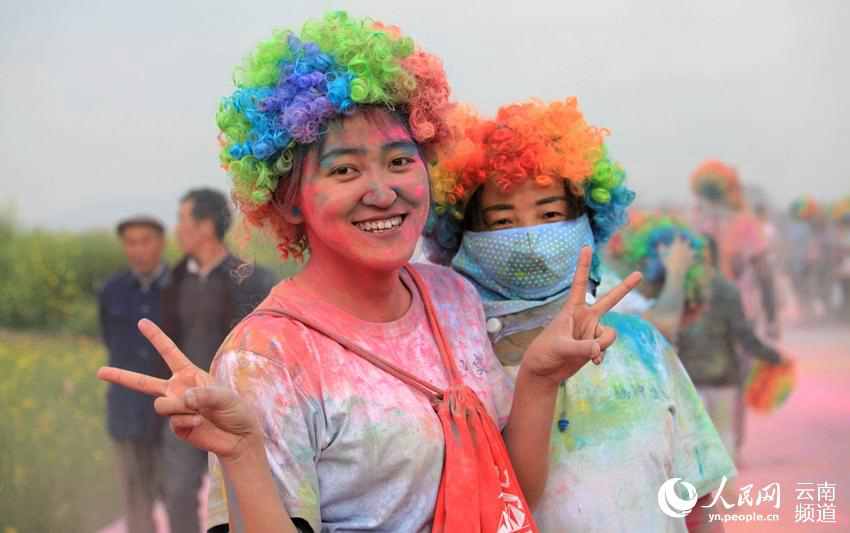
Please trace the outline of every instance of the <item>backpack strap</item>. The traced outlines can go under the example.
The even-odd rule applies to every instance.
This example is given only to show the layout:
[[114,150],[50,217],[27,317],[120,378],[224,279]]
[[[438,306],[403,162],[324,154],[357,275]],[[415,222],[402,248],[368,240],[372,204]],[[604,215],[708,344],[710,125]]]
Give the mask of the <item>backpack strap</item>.
[[426,287],[423,278],[410,263],[404,269],[410,276],[417,288],[422,300],[430,326],[446,369],[449,374],[451,385],[461,385],[463,382],[457,367],[456,362],[449,344],[446,339],[442,329],[437,318],[437,313]]

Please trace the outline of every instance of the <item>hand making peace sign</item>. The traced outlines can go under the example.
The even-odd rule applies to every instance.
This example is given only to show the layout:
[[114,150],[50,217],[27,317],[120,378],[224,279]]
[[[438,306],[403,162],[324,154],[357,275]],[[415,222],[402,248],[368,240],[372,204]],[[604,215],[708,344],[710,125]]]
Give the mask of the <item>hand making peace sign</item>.
[[559,383],[573,375],[590,360],[600,365],[605,350],[616,340],[616,332],[611,328],[600,325],[599,321],[603,315],[617,304],[630,291],[640,283],[641,273],[634,272],[608,293],[602,296],[593,305],[588,305],[585,300],[592,254],[590,247],[582,247],[573,282],[565,304],[549,325],[536,337],[527,350],[522,364],[527,366],[527,370],[538,376],[550,379],[555,383]]
[[112,367],[103,367],[97,371],[97,378],[157,397],[154,404],[157,414],[170,417],[171,426],[177,436],[194,446],[214,453],[223,458],[236,457],[248,447],[263,441],[258,421],[251,407],[234,392],[227,388],[215,385],[211,376],[191,362],[165,333],[150,320],[140,320],[138,327],[167,363],[173,374],[169,380],[158,379],[147,375]]

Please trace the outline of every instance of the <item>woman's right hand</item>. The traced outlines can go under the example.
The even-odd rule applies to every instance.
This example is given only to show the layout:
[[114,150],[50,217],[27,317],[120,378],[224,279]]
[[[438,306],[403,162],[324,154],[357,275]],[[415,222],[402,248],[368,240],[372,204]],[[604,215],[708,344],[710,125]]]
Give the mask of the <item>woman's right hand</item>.
[[171,369],[173,375],[167,380],[113,367],[101,367],[97,373],[97,378],[157,397],[154,404],[157,414],[170,417],[170,426],[177,436],[195,447],[215,453],[223,460],[237,459],[250,448],[263,445],[262,433],[256,416],[250,405],[230,389],[215,385],[211,375],[194,365],[178,348],[171,339],[149,320],[143,319],[138,325],[140,331],[151,343]]

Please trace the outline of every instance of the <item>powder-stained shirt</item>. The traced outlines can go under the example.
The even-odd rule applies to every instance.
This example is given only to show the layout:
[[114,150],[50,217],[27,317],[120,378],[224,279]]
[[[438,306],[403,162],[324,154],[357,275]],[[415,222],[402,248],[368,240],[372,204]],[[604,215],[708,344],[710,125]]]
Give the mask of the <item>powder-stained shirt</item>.
[[[439,420],[427,397],[303,324],[284,318],[257,315],[244,320],[223,343],[212,366],[214,377],[257,405],[266,438],[266,451],[282,502],[290,515],[307,521],[315,532],[370,531],[417,532],[430,530],[443,463],[444,439]],[[365,322],[313,297],[289,282],[279,284],[259,308],[289,309],[316,320],[346,339],[442,389],[449,383],[418,292],[405,272],[401,278],[412,294],[411,308],[399,319],[388,323]],[[507,422],[512,394],[512,383],[493,354],[486,333],[480,300],[470,284],[452,271],[438,266],[417,265],[436,308],[437,317],[451,346],[464,382],[473,389],[500,428]],[[209,494],[209,527],[230,521],[233,532],[242,530],[234,496],[226,493],[220,467],[211,454],[212,484]]]
[[[608,312],[602,322],[618,331],[617,342],[607,349],[602,365],[588,364],[568,380],[557,401],[550,448],[550,471],[544,494],[534,514],[541,532],[580,531],[585,532],[637,531],[656,532],[687,532],[683,518],[671,518],[661,512],[658,502],[659,487],[670,478],[678,477],[694,486],[700,497],[719,487],[723,476],[734,477],[735,468],[673,348],[653,326],[638,317]],[[566,431],[560,432],[556,422],[563,412],[569,421]],[[680,491],[679,496],[685,498],[688,494]],[[684,486],[676,484],[679,492]]]

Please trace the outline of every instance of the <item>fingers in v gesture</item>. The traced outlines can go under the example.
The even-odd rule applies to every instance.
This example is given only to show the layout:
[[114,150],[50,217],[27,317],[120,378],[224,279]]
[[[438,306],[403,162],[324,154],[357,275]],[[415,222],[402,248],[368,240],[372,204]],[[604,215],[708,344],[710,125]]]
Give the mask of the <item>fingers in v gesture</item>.
[[156,397],[154,405],[157,414],[170,417],[170,425],[176,435],[196,447],[227,457],[240,453],[249,441],[263,440],[254,412],[235,392],[225,387],[215,386],[210,375],[193,364],[161,329],[149,320],[140,320],[139,330],[152,344],[171,370],[173,376],[166,380],[143,374],[113,367],[104,367],[98,370],[97,378]]
[[580,253],[574,278],[564,306],[552,322],[534,341],[527,352],[532,370],[539,374],[550,374],[554,379],[561,381],[571,376],[590,360],[600,365],[604,350],[611,346],[616,339],[616,333],[613,329],[600,324],[601,317],[618,303],[631,290],[640,282],[641,276],[638,272],[630,274],[627,278],[608,293],[602,296],[592,305],[586,304],[586,297],[592,257],[592,250],[588,247],[583,247]]
[[572,287],[569,296],[570,309],[565,310],[572,315],[574,339],[594,339],[599,343],[602,351],[608,348],[616,339],[616,333],[610,328],[602,326],[599,322],[603,315],[609,311],[621,301],[625,296],[639,284],[642,276],[639,272],[633,272],[624,280],[607,293],[601,296],[592,304],[588,305],[585,301],[592,257],[592,250],[588,247],[584,247],[581,251]]
[[193,364],[164,332],[150,320],[144,319],[138,323],[139,330],[151,343],[166,363],[173,374],[171,379],[166,380],[139,373],[113,367],[103,367],[97,371],[97,378],[140,392],[153,396],[166,396],[172,394],[182,393],[186,388],[208,384],[212,381],[208,374]]

